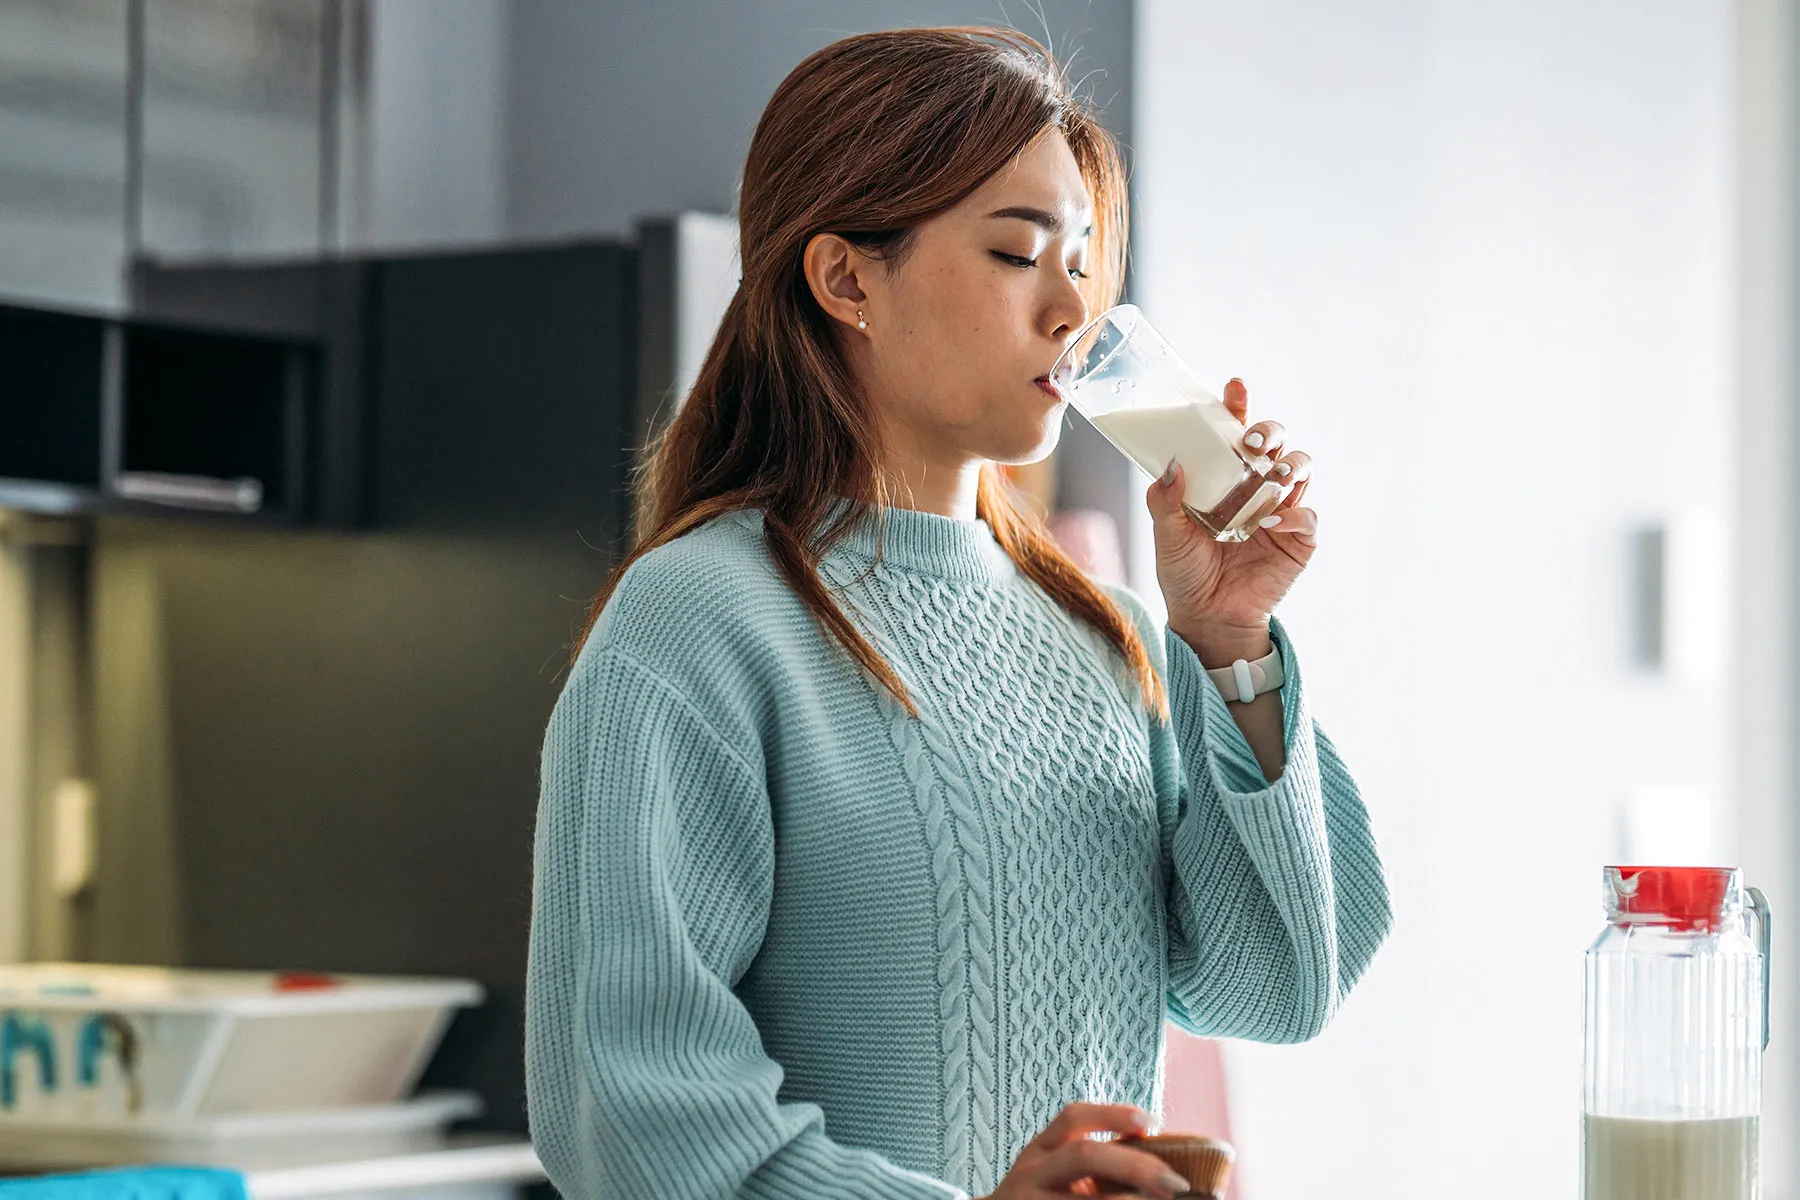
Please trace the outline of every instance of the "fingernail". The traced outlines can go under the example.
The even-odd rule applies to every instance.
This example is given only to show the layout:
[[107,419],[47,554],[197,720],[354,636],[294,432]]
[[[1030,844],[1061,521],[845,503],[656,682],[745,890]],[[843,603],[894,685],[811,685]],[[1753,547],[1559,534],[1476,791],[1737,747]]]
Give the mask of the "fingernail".
[[1161,485],[1166,487],[1172,485],[1176,477],[1177,464],[1175,460],[1171,460],[1160,480]]
[[1144,1112],[1139,1112],[1131,1117],[1131,1122],[1135,1128],[1145,1133],[1152,1132],[1155,1126],[1155,1120],[1153,1116]]
[[1265,528],[1271,528],[1277,525],[1281,522],[1282,518],[1279,514],[1272,514],[1262,519],[1259,523],[1260,527]]
[[1273,468],[1276,473],[1280,475],[1285,476],[1291,473],[1291,465],[1286,463],[1276,463]]
[[1245,439],[1245,444],[1253,448],[1261,448],[1264,444],[1264,438],[1262,434],[1258,432],[1251,432]]
[[1159,1183],[1177,1197],[1190,1192],[1192,1186],[1189,1180],[1181,1175],[1169,1170],[1162,1173],[1159,1177]]

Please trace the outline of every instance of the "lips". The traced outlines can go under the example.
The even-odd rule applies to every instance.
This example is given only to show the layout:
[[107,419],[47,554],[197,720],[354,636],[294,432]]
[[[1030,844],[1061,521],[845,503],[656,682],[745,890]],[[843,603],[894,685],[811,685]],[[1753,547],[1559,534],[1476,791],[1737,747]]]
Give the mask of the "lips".
[[1041,376],[1034,380],[1038,387],[1052,397],[1059,401],[1063,398],[1055,386],[1050,380],[1048,376]]

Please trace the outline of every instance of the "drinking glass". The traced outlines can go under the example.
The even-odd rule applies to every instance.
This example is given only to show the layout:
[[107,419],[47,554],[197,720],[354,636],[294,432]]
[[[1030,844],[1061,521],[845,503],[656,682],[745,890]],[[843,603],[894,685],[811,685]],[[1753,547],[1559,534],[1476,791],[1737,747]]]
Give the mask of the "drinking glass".
[[1185,479],[1183,503],[1188,514],[1220,542],[1247,541],[1293,488],[1272,475],[1273,459],[1243,446],[1245,430],[1219,397],[1208,390],[1134,305],[1122,304],[1100,314],[1083,326],[1048,376],[1055,390],[1112,443],[1150,477],[1161,477],[1171,460],[1181,463]]

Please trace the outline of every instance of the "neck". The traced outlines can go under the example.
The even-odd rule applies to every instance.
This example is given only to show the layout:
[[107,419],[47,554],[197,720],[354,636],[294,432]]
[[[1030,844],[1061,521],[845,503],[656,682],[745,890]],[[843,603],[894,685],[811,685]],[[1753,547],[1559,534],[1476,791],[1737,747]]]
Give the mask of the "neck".
[[891,427],[884,431],[885,452],[877,468],[887,486],[891,505],[963,520],[973,520],[977,515],[977,497],[982,459],[925,445],[916,434]]
[[959,468],[924,470],[915,475],[882,468],[888,483],[890,503],[894,506],[962,520],[976,519],[980,460],[975,460]]

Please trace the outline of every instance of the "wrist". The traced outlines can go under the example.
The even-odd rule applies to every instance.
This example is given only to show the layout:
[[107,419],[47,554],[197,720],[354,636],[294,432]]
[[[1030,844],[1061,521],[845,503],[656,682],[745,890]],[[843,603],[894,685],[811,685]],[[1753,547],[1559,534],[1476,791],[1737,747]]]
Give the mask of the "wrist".
[[1263,658],[1273,651],[1274,647],[1267,620],[1255,626],[1234,626],[1208,622],[1171,622],[1170,627],[1194,652],[1204,668],[1213,669],[1228,667],[1238,659],[1253,661]]

